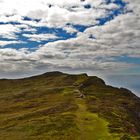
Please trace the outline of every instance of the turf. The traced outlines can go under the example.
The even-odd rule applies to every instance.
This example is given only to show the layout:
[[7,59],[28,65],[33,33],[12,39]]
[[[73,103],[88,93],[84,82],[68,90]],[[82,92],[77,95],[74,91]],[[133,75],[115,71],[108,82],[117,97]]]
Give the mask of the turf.
[[121,89],[112,87],[105,84],[103,80],[95,76],[89,76],[85,74],[73,75],[66,74],[59,72],[50,72],[45,74],[33,77],[22,79],[15,80],[11,80],[1,79],[0,82],[0,140],[117,140],[140,139],[140,99],[134,95],[131,91],[121,88]]

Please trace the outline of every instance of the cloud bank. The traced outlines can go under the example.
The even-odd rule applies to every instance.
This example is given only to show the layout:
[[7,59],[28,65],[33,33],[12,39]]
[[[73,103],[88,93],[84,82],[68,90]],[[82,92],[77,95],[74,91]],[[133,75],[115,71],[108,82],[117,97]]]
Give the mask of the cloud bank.
[[125,73],[123,72],[131,73],[134,71],[139,74],[140,54],[140,10],[139,6],[140,2],[139,0],[93,0],[70,0],[72,1],[64,0],[59,1],[57,0],[35,0],[31,1],[25,0],[20,1],[18,0],[2,0],[0,3],[0,72],[0,76],[4,76],[12,74],[17,74],[20,76],[34,74],[47,71],[56,70],[74,72],[78,71],[95,72],[106,74],[111,73]]

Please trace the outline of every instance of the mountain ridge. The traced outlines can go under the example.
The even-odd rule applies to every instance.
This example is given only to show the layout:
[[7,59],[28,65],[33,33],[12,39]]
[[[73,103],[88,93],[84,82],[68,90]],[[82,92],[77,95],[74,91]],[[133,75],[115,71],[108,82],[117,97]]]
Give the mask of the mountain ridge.
[[54,72],[50,72],[39,75],[26,78],[18,79],[1,79],[0,82],[0,129],[1,139],[12,140],[34,139],[35,140],[47,140],[51,139],[52,140],[63,139],[70,140],[68,139],[80,140],[84,139],[89,140],[98,140],[102,139],[107,140],[122,139],[120,140],[133,139],[140,139],[140,99],[129,90],[124,88],[118,88],[107,85],[102,79],[95,76],[89,76],[85,73],[79,74],[68,74],[57,71]]

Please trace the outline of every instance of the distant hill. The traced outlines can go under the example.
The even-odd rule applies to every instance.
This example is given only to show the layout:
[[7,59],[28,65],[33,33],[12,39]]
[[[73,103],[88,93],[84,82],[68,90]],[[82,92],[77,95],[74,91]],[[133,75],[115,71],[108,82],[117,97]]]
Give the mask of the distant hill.
[[110,86],[106,85],[103,80],[95,76],[88,76],[87,74],[71,75],[55,71],[47,73],[41,75],[28,78],[13,80],[1,79],[0,82],[0,140],[119,140],[140,139],[140,99],[136,96],[130,91],[126,89],[122,88],[117,88]]

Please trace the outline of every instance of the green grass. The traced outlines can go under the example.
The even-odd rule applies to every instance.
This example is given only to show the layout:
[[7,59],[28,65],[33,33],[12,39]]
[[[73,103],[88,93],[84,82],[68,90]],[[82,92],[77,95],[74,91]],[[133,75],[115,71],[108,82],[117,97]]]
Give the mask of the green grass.
[[[140,110],[140,101],[137,97],[127,90],[123,89],[114,88],[109,86],[106,86],[103,80],[96,77],[90,77],[85,74],[77,75],[69,75],[58,72],[49,73],[38,76],[25,79],[15,80],[0,80],[0,140],[117,140],[138,139],[140,135],[140,117],[138,113]],[[80,94],[84,94],[86,98],[79,98]]]
[[86,140],[84,139],[89,140],[118,140],[119,138],[119,136],[115,135],[109,133],[108,124],[108,122],[104,119],[99,117],[97,113],[92,113],[87,110],[86,104],[84,100],[79,98],[76,100],[76,104],[77,103],[79,108],[78,109],[76,113],[77,119],[77,125],[80,132],[80,134],[77,139],[80,140]]

